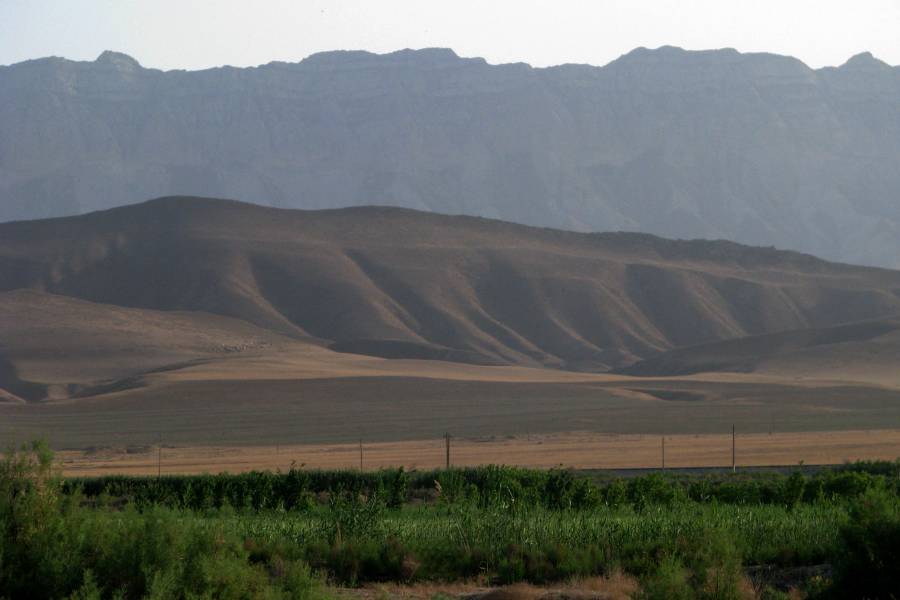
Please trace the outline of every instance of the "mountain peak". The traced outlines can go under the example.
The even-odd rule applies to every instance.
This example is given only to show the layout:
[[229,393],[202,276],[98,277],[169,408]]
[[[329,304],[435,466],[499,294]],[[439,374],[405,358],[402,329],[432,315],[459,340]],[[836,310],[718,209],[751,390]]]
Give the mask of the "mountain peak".
[[387,55],[391,57],[429,62],[439,62],[456,61],[460,59],[456,52],[450,48],[445,48],[431,47],[429,48],[415,49],[407,48],[392,52]]
[[97,64],[104,64],[111,65],[122,70],[136,70],[142,68],[139,62],[132,57],[124,53],[107,50],[100,54],[94,62]]
[[888,64],[874,57],[871,52],[866,51],[856,54],[849,59],[839,68],[843,69],[866,70],[890,68]]
[[740,54],[734,48],[727,48],[703,50],[687,50],[677,46],[665,45],[657,48],[638,47],[620,57],[620,59],[635,60],[690,60],[701,58],[709,60],[717,60],[725,58],[731,58]]
[[460,58],[453,49],[447,48],[426,48],[416,49],[407,48],[383,54],[379,54],[366,51],[350,50],[327,51],[313,54],[304,59],[302,63],[307,65],[334,67],[383,65],[425,66],[429,67],[451,65],[465,63],[485,63],[484,58]]

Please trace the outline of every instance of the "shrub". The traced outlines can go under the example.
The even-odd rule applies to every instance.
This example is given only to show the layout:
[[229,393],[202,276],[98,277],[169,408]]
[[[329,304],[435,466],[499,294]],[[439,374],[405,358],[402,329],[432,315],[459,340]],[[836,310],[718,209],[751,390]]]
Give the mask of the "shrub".
[[841,530],[842,546],[835,561],[835,574],[834,597],[853,597],[873,599],[896,598],[900,589],[900,504],[897,497],[881,489],[873,488],[864,493],[851,507],[849,521]]
[[802,501],[806,485],[806,479],[803,474],[798,471],[793,473],[784,481],[781,492],[781,502],[786,506],[791,507],[796,505]]
[[726,530],[704,528],[690,535],[681,537],[673,548],[663,550],[662,559],[656,569],[649,570],[642,580],[642,588],[638,597],[647,600],[667,598],[683,598],[717,600],[735,600],[743,596],[741,589],[742,575],[740,555]]
[[344,540],[350,540],[375,537],[379,530],[385,511],[385,505],[376,495],[367,498],[356,495],[350,492],[331,495],[329,501],[330,505],[326,525],[328,539],[338,545]]
[[607,485],[603,493],[603,500],[606,505],[612,508],[616,508],[628,502],[628,490],[625,484],[620,478]]
[[75,503],[73,497],[64,497],[61,492],[61,478],[54,467],[52,454],[43,442],[34,442],[23,446],[20,451],[9,451],[0,466],[0,595],[18,598],[59,596],[59,590],[71,590],[85,583],[83,571],[69,558],[78,546],[76,533],[80,526],[78,516],[71,510]]
[[[299,559],[270,551],[253,556],[241,537],[219,524],[211,525],[193,514],[162,507],[127,508],[123,511],[79,506],[79,496],[62,494],[63,485],[53,466],[53,456],[42,443],[32,443],[17,452],[9,452],[0,465],[0,598],[70,598],[89,600],[109,597],[136,598],[208,597],[223,598],[316,598],[322,595],[321,583]],[[207,507],[211,486],[203,480],[196,480],[185,497],[200,507]]]
[[669,506],[682,497],[683,490],[661,474],[656,473],[632,479],[627,486],[629,499],[638,510],[653,505],[660,505]]
[[410,477],[405,471],[403,467],[397,469],[384,471],[382,479],[382,493],[386,499],[386,504],[389,508],[396,509],[402,506],[407,501],[409,492]]
[[689,582],[690,573],[678,559],[667,555],[661,562],[658,569],[641,580],[641,589],[635,597],[639,600],[692,600],[696,597],[694,591]]

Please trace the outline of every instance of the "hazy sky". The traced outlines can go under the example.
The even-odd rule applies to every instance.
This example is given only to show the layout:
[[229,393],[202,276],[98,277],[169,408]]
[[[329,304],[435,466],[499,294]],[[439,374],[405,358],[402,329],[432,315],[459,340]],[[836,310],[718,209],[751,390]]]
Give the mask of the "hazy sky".
[[604,64],[637,46],[657,47],[668,44],[694,49],[733,47],[743,51],[766,51],[796,56],[811,66],[838,65],[855,53],[868,50],[891,65],[900,65],[900,0],[615,0],[573,1],[363,0],[329,1],[309,0],[0,0],[0,65],[51,55],[91,61],[105,48],[129,53],[147,67],[196,69],[225,64],[247,66],[276,60],[297,61],[314,52],[335,49],[365,49],[378,52],[435,46],[451,47],[464,56],[481,56],[493,63],[522,61],[541,66],[570,62]]

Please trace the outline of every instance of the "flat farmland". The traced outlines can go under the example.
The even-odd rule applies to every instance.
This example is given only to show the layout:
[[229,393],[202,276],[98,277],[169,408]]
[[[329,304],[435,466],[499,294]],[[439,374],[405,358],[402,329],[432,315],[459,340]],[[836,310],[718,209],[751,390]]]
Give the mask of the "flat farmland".
[[334,379],[193,381],[158,382],[152,386],[87,398],[53,402],[0,405],[0,434],[5,445],[41,436],[55,449],[157,444],[185,446],[240,446],[404,441],[437,438],[447,432],[456,437],[483,438],[493,436],[544,434],[578,431],[624,434],[724,434],[735,424],[741,432],[769,432],[900,429],[900,391],[893,388],[816,382],[789,384],[777,381],[715,378],[654,379],[621,377],[571,383],[471,381],[399,377],[347,377]]
[[[445,465],[445,439],[430,439],[392,442],[362,443],[362,457],[359,444],[290,445],[237,447],[233,446],[141,447],[62,451],[58,456],[67,476],[83,476],[121,474],[142,475],[210,473],[258,470],[288,470],[292,465],[325,469],[359,468],[368,469],[403,466],[408,469],[434,469]],[[451,463],[457,466],[500,464],[537,468],[567,467],[581,469],[657,468],[661,466],[663,436],[640,434],[625,435],[574,432],[495,438],[451,438]],[[900,430],[889,430],[769,433],[741,433],[736,436],[736,460],[740,467],[807,464],[834,464],[857,460],[892,460],[900,457]],[[699,467],[726,467],[731,465],[731,436],[716,434],[678,434],[665,436],[666,466],[672,468]]]
[[724,466],[731,464],[731,425],[738,430],[738,464],[747,465],[823,464],[862,459],[892,459],[900,456],[900,390],[859,383],[780,379],[736,374],[666,378],[579,375],[562,381],[516,380],[514,376],[464,380],[432,377],[362,377],[201,380],[157,379],[148,386],[89,398],[42,403],[0,404],[0,433],[4,446],[42,437],[62,455],[67,473],[156,473],[158,446],[162,445],[164,473],[287,468],[294,462],[320,468],[359,467],[359,441],[364,445],[364,468],[403,465],[414,469],[444,465],[443,434],[452,434],[452,463],[459,465],[498,463],[538,467],[617,468],[659,467],[662,437],[666,436],[667,467]]

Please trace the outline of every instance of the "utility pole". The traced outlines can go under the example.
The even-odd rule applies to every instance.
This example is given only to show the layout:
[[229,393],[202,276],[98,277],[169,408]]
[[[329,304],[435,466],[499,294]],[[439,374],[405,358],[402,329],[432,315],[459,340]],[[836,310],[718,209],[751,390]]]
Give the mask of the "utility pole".
[[445,468],[449,470],[450,466],[450,441],[451,437],[449,433],[445,433]]
[[159,431],[158,437],[158,479],[162,478],[161,477],[161,460],[162,440],[162,435]]
[[732,471],[736,473],[736,442],[735,427],[733,423],[732,428]]
[[665,436],[662,436],[661,441],[662,466],[662,470],[666,470],[665,455]]
[[363,472],[363,446],[362,439],[360,439],[359,442],[359,470]]

